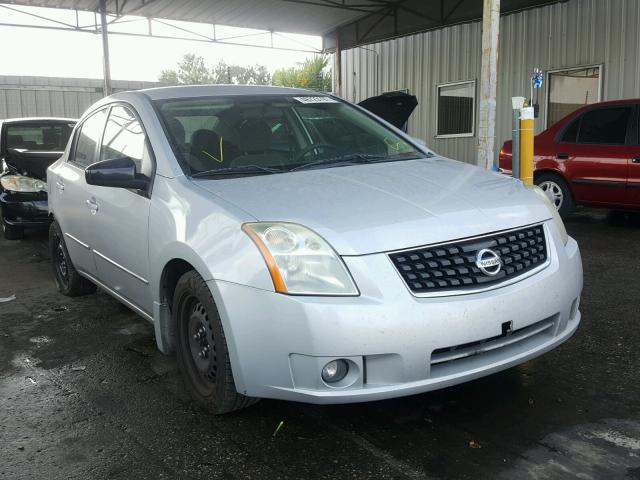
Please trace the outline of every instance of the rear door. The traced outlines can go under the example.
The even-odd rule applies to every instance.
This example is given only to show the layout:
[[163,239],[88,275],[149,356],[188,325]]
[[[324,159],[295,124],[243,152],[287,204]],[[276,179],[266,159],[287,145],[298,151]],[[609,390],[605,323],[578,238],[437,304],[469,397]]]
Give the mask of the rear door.
[[91,236],[93,225],[92,211],[87,204],[87,185],[85,179],[84,169],[89,165],[97,161],[99,143],[106,120],[106,110],[102,109],[94,113],[85,119],[76,132],[68,160],[56,169],[57,176],[53,185],[54,190],[56,210],[56,218],[61,227],[65,238],[65,242],[73,263],[76,269],[94,276],[96,271],[91,250]]
[[[143,191],[128,189],[87,185],[88,201],[93,205],[95,212],[93,216],[89,242],[94,252],[98,279],[141,310],[150,314],[152,310],[152,299],[149,284],[148,233],[148,222],[150,203],[150,191]],[[154,162],[151,149],[142,125],[131,107],[125,105],[117,104],[111,107],[102,139],[99,158],[105,160],[126,157],[132,158],[136,165],[136,174],[152,179],[154,169]]]
[[640,105],[636,105],[636,108],[634,124],[632,130],[633,134],[631,140],[629,148],[628,171],[627,198],[627,203],[635,207],[640,207]]
[[628,138],[634,111],[633,106],[617,105],[589,109],[568,126],[561,136],[561,142],[557,144],[556,159],[565,162],[566,174],[572,185],[572,189],[577,202],[598,205],[620,205],[625,203],[628,162]]

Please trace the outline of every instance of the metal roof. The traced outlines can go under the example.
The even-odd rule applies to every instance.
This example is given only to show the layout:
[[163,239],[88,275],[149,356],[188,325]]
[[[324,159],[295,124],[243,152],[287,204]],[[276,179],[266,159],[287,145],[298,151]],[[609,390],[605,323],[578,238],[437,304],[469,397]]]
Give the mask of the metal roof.
[[[370,12],[379,10],[381,2],[373,0],[345,0],[345,6],[338,6],[340,2],[316,0],[154,0],[107,0],[106,7],[107,13],[117,15],[131,15],[172,20],[205,23],[283,32],[320,35],[342,24],[353,20]],[[98,12],[100,0],[9,0],[4,2],[16,5],[60,8]],[[357,4],[359,7],[350,7],[349,4]]]
[[[335,31],[341,29],[342,48],[400,35],[442,27],[446,25],[480,19],[482,12],[483,0],[252,0],[106,0],[107,13],[120,16],[129,15],[171,20],[214,24],[274,31],[325,36],[325,47],[331,49],[334,45],[331,39],[335,37]],[[97,12],[100,5],[100,0],[8,0],[12,5],[47,7]],[[502,0],[501,13],[567,0]]]

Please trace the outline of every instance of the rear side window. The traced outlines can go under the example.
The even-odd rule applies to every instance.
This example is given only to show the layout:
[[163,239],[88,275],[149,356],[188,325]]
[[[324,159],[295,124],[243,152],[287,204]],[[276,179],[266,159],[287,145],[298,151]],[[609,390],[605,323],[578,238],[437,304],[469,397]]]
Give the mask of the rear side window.
[[104,160],[128,157],[132,159],[136,165],[136,173],[141,174],[150,179],[153,169],[152,162],[146,140],[144,130],[135,116],[129,109],[121,106],[115,106],[111,109],[103,137],[100,156],[100,160]]
[[615,108],[602,108],[591,110],[583,115],[578,135],[578,142],[589,144],[601,144],[620,145],[625,144],[627,129],[632,110],[626,107],[617,107]]
[[106,114],[104,109],[95,113],[86,119],[82,125],[76,141],[76,145],[75,154],[72,161],[79,166],[85,168],[93,163],[97,162],[97,147],[104,125]]

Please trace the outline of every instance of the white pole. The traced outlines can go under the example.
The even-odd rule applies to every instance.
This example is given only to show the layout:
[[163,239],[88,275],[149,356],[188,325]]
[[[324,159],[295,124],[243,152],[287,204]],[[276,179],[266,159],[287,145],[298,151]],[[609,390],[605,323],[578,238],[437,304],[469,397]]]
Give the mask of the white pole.
[[482,43],[482,48],[478,134],[478,165],[489,169],[493,168],[495,157],[494,147],[495,141],[496,106],[497,80],[498,50],[500,10],[500,0],[483,0]]

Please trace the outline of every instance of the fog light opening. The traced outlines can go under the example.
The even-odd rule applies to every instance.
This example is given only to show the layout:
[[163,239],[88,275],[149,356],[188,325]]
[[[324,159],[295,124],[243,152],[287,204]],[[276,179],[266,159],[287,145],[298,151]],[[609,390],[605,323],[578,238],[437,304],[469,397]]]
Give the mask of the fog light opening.
[[321,375],[323,381],[329,384],[334,384],[344,379],[347,375],[349,371],[349,364],[346,360],[342,359],[337,359],[329,362],[324,366],[322,370]]

